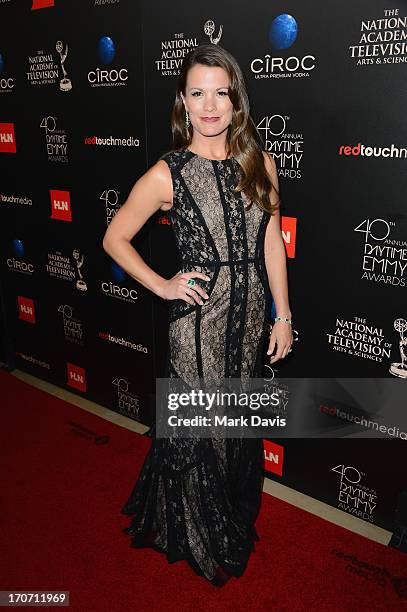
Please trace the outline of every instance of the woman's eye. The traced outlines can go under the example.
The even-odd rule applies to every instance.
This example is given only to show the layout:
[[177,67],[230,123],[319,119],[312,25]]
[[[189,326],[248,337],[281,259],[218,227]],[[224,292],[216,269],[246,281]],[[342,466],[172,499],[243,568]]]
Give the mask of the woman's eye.
[[[196,91],[198,92],[192,92],[192,94],[190,94],[194,97],[197,97],[201,95],[202,92]],[[228,92],[226,91],[219,91],[221,92],[217,92],[222,96],[227,96],[228,94]]]

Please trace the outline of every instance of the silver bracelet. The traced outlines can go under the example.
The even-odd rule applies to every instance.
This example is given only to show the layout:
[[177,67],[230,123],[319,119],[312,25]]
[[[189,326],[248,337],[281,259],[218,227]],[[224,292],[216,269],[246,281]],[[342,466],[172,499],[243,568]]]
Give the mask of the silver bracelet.
[[286,317],[282,317],[276,316],[274,320],[275,321],[283,321],[289,324],[292,324],[292,319],[290,319]]

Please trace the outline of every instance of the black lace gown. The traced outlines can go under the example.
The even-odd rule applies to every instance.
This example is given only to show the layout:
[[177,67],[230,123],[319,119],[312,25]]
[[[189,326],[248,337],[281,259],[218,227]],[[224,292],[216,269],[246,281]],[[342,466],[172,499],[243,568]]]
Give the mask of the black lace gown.
[[[173,206],[168,213],[175,233],[182,271],[198,270],[210,277],[209,281],[197,280],[210,297],[202,306],[179,300],[169,300],[169,350],[166,377],[179,377],[190,384],[199,379],[262,377],[263,354],[268,329],[267,304],[268,282],[264,259],[264,234],[270,215],[254,204],[249,210],[244,210],[249,202],[244,194],[234,194],[232,190],[238,181],[240,167],[235,159],[211,160],[200,156],[187,149],[169,152],[162,157],[169,166],[173,181]],[[212,579],[218,566],[237,577],[243,574],[258,535],[254,524],[259,511],[263,484],[263,444],[260,438],[207,438],[203,439],[157,438],[153,427],[152,443],[137,481],[121,513],[134,516],[124,532],[132,536],[131,546],[137,547],[148,546],[165,553],[169,563],[185,558],[199,575]]]

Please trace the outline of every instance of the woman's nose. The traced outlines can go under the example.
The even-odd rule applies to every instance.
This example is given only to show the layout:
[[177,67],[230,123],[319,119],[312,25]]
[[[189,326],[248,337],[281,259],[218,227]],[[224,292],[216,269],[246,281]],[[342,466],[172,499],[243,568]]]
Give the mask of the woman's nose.
[[213,98],[209,97],[206,97],[205,100],[204,108],[209,111],[213,110],[215,108],[215,104]]

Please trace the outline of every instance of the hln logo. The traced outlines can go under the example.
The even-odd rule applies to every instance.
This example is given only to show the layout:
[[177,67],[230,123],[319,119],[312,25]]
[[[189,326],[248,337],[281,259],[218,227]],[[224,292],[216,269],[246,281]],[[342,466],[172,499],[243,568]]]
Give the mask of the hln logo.
[[81,391],[86,392],[86,384],[85,369],[81,367],[74,364],[67,362],[67,385],[75,388]]
[[269,440],[263,440],[264,452],[264,467],[266,471],[272,472],[282,477],[283,465],[284,451],[284,447]]
[[34,301],[30,298],[25,297],[21,296],[18,296],[18,305],[19,319],[34,324],[36,323],[35,314]]
[[291,217],[281,216],[281,231],[283,239],[285,244],[287,256],[289,258],[295,258],[296,234],[296,224],[297,220],[295,217]]
[[45,8],[54,7],[54,0],[32,0],[32,10],[36,10]]
[[16,143],[14,129],[14,123],[0,123],[0,152],[11,153],[16,153]]
[[52,213],[50,218],[53,219],[72,222],[72,215],[70,197],[70,191],[57,190],[53,189],[54,190],[50,190],[51,208]]
[[55,200],[54,203],[54,208],[61,210],[68,210],[68,202],[66,201]]

